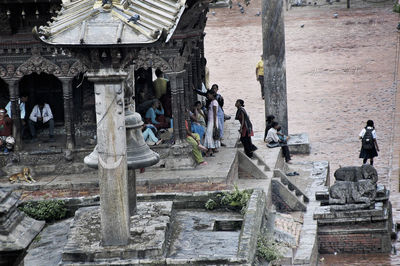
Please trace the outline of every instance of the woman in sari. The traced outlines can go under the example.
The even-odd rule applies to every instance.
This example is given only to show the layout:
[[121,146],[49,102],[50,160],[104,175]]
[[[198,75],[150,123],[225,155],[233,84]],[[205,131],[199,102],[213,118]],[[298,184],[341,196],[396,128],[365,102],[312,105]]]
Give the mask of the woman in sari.
[[254,136],[253,131],[252,124],[247,113],[244,108],[244,101],[240,99],[238,99],[235,104],[237,108],[235,119],[240,121],[240,127],[239,131],[241,138],[240,136],[240,141],[241,141],[244,147],[245,154],[250,158],[252,158],[254,150],[258,150],[256,146],[252,144],[251,136]]

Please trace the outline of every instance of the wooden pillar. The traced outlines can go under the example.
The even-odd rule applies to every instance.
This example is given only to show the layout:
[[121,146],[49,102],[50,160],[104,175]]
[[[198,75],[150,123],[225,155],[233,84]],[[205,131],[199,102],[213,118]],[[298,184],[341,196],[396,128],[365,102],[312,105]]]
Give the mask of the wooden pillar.
[[[185,108],[186,109],[191,110],[193,103],[193,91],[189,84],[189,77],[187,69],[191,66],[188,64],[186,64],[185,67],[185,71],[183,79],[184,83],[183,89],[184,89]],[[188,118],[189,118],[187,113],[185,109],[185,117]]]
[[285,50],[285,35],[283,11],[283,0],[262,0],[262,23],[263,45],[264,75],[265,105],[265,116],[274,115],[277,121],[282,125],[284,134],[288,134],[288,117],[287,102],[286,79]]
[[128,199],[127,164],[127,153],[124,104],[124,91],[122,83],[126,77],[126,73],[120,70],[106,69],[102,69],[96,72],[89,72],[86,74],[89,80],[95,83],[95,91],[97,131],[98,171],[100,191],[100,205],[101,227],[102,244],[106,246],[115,245],[125,245],[129,243],[130,236],[129,227],[129,203]]
[[[200,63],[201,77],[204,77],[205,80],[205,68],[206,66],[204,61],[205,57],[204,52],[204,38],[205,34],[204,32],[199,42],[200,56]],[[206,81],[202,79],[202,82],[204,82]]]
[[168,156],[166,159],[166,167],[170,169],[190,169],[194,167],[195,163],[194,159],[192,155],[192,149],[189,143],[187,143],[186,138],[185,117],[186,109],[184,93],[184,86],[185,80],[186,70],[181,70],[183,71],[166,73],[167,78],[170,80],[171,87],[172,101],[173,131],[175,140],[175,144],[171,148]]
[[[193,53],[191,62],[192,70],[192,78],[193,84],[196,89],[201,90],[201,83],[198,82],[197,69],[197,65],[195,55],[195,53]],[[199,85],[200,83],[200,87]]]
[[180,135],[180,131],[181,109],[180,94],[180,89],[178,88],[180,85],[180,80],[177,76],[181,73],[179,72],[171,72],[166,74],[167,77],[170,82],[171,90],[171,104],[172,108],[173,126],[173,132],[175,140],[175,142],[180,142],[181,140]]
[[202,75],[201,77],[202,71],[201,62],[200,53],[200,49],[197,47],[196,46],[194,50],[195,52],[195,56],[196,72],[195,72],[192,74],[197,76],[196,80],[197,78],[199,88],[201,89],[202,83]]
[[185,87],[186,89],[185,83],[185,79],[187,78],[186,74],[187,76],[186,70],[181,71],[177,76],[177,85],[180,107],[179,127],[180,137],[181,140],[186,140],[186,130],[185,121],[188,117],[187,111],[190,107],[187,101],[186,102],[185,91]]
[[13,136],[15,140],[14,150],[16,151],[20,151],[22,147],[21,125],[20,111],[19,100],[19,90],[18,85],[19,79],[13,78],[11,79],[5,79],[5,81],[8,85],[11,104],[11,118],[13,122]]
[[64,123],[66,135],[66,149],[71,150],[75,149],[75,134],[73,114],[73,92],[72,83],[73,77],[61,77],[60,79],[62,83],[63,94],[64,104]]

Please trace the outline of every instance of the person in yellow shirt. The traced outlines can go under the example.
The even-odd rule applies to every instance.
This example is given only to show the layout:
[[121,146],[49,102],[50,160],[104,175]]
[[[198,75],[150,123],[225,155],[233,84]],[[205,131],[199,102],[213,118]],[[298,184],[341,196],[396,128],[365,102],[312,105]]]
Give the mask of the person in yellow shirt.
[[153,81],[154,93],[156,98],[159,99],[167,92],[167,79],[163,78],[162,75],[163,73],[158,67],[155,72],[157,79]]
[[264,64],[263,59],[261,54],[261,58],[257,64],[256,69],[256,79],[260,82],[261,90],[262,99],[264,99]]

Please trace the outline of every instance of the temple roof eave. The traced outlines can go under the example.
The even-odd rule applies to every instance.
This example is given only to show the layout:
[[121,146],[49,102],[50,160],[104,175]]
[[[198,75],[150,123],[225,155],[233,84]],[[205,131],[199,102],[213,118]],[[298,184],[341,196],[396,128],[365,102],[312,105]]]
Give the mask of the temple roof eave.
[[82,0],[76,0],[73,4],[65,5],[56,18],[46,26],[42,26],[34,29],[34,33],[39,40],[47,44],[57,46],[89,47],[108,46],[123,46],[150,45],[160,41],[168,42],[175,30],[186,7],[186,0],[168,0],[168,7],[165,0],[153,0],[156,2],[149,2],[141,0],[135,0],[123,1],[113,0],[107,9],[101,6],[101,1],[95,0],[89,0],[89,9],[87,2],[84,6]]

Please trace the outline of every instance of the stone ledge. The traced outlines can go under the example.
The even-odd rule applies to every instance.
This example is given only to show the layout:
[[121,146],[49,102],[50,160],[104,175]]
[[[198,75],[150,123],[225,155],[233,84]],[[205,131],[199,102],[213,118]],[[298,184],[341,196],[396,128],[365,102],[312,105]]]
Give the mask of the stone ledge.
[[290,134],[290,137],[288,141],[288,145],[291,153],[294,154],[310,154],[311,149],[310,146],[310,141],[307,133],[302,133],[298,134]]
[[237,257],[246,260],[250,264],[253,262],[257,247],[257,240],[260,230],[263,218],[266,205],[266,199],[265,192],[261,189],[254,189],[254,190],[249,201],[245,216],[244,217],[244,222],[240,236]]

